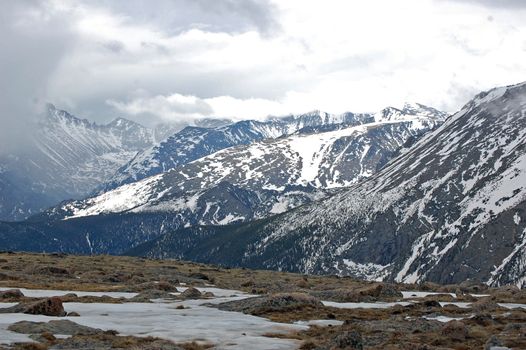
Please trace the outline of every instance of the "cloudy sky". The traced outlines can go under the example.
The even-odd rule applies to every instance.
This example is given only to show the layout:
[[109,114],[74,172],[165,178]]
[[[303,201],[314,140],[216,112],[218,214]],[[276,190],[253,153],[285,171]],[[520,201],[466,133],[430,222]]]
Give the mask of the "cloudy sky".
[[24,1],[0,0],[0,67],[1,81],[0,114],[5,126],[22,127],[20,121],[48,101],[77,115],[100,122],[121,116],[150,125],[162,121],[188,121],[202,117],[257,118],[319,109],[333,113],[375,111],[389,105],[400,106],[406,101],[416,101],[450,112],[455,111],[477,92],[496,86],[517,83],[526,79],[526,0],[369,0],[365,1],[329,0],[160,0]]

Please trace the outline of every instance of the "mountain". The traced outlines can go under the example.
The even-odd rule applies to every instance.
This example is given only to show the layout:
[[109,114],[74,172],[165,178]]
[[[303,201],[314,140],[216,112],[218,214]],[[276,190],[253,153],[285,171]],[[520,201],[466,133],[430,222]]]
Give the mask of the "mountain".
[[7,155],[0,159],[1,168],[5,170],[0,173],[0,187],[9,184],[7,192],[2,191],[0,207],[0,218],[13,220],[22,219],[42,209],[65,199],[85,196],[101,183],[110,178],[118,168],[128,161],[139,151],[153,144],[153,135],[151,130],[131,121],[122,118],[116,119],[107,125],[99,125],[76,117],[64,111],[56,109],[53,105],[48,105],[47,113],[40,119],[31,140],[31,144],[18,154]]
[[[216,127],[205,127],[189,126],[169,137],[165,140],[139,153],[130,161],[118,170],[116,174],[103,186],[98,191],[104,192],[118,187],[125,184],[132,183],[150,176],[156,175],[211,154],[220,150],[239,145],[244,145],[261,140],[289,135],[303,128],[325,126],[340,124],[354,124],[366,122],[372,117],[368,115],[356,115],[349,113],[334,115],[317,111],[305,114],[293,116],[277,117],[264,122],[247,120]],[[205,120],[198,123],[202,125],[213,125]]]
[[281,117],[272,117],[263,122],[248,120],[213,128],[209,128],[189,126],[158,144],[137,154],[133,159],[121,168],[117,172],[98,192],[103,192],[170,170],[223,149],[239,145],[245,145],[257,141],[290,135],[301,130],[312,133],[330,130],[333,126],[342,124],[349,125],[357,125],[378,120],[386,121],[390,118],[396,120],[408,116],[420,116],[430,120],[443,119],[446,115],[430,107],[417,104],[410,105],[406,104],[402,110],[394,108],[387,108],[375,115],[346,113],[338,115],[332,115],[324,112],[316,111],[304,114]]
[[232,265],[316,273],[330,273],[410,283],[428,281],[451,283],[472,279],[481,280],[491,285],[515,284],[524,288],[526,281],[526,83],[495,89],[477,96],[436,130],[426,135],[375,175],[326,199],[308,204],[266,220],[230,227],[194,227],[171,232],[128,253],[159,257],[174,257]]
[[402,150],[443,121],[443,115],[405,115],[402,110],[390,108],[371,116],[368,123],[334,124],[303,128],[292,135],[231,147],[173,169],[84,200],[66,202],[22,223],[0,223],[0,245],[1,249],[47,251],[57,250],[79,253],[122,253],[132,247],[184,226],[211,224],[223,225],[266,217],[326,196],[375,172]]
[[[225,224],[262,218],[272,214],[280,213],[307,202],[324,197],[332,189],[348,186],[376,172],[400,151],[405,144],[441,124],[443,119],[441,114],[428,115],[406,114],[393,108],[384,110],[373,117],[371,122],[359,125],[345,124],[312,124],[316,127],[323,126],[324,130],[315,132],[309,127],[301,129],[293,135],[274,139],[270,138],[245,145],[227,148],[202,158],[186,163],[167,172],[125,185],[91,198],[68,203],[53,211],[53,216],[60,212],[67,219],[84,216],[124,212],[169,212],[181,218],[181,225],[192,225]],[[231,135],[245,135],[240,130],[257,130],[253,122],[236,124],[226,132],[222,129],[209,131],[219,134],[215,140],[223,136],[238,140]],[[283,132],[280,123],[260,124],[259,135]],[[184,140],[193,139],[184,132],[173,136],[185,135]],[[180,156],[185,154],[180,146],[175,152]],[[251,125],[249,129],[239,129],[247,125]],[[188,127],[186,131],[196,130]]]

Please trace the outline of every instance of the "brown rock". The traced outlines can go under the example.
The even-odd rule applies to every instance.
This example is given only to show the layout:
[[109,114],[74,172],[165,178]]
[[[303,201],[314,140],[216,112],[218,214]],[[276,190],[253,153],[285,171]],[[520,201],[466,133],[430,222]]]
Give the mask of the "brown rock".
[[25,334],[41,334],[45,332],[48,332],[52,334],[75,335],[91,335],[104,332],[102,330],[80,325],[68,320],[53,320],[46,322],[20,321],[10,325],[8,329],[15,332]]
[[176,287],[170,283],[166,281],[161,281],[157,283],[155,282],[148,282],[137,285],[135,288],[138,291],[154,290],[158,290],[166,292],[176,292],[178,291]]
[[468,335],[469,333],[467,327],[462,322],[458,321],[454,320],[456,321],[450,321],[446,323],[442,329],[442,335],[443,335],[453,340],[458,341],[464,341]]
[[485,297],[487,298],[482,298],[475,302],[471,304],[472,309],[477,313],[494,311],[500,306],[491,298]]
[[186,299],[199,299],[203,297],[202,293],[197,289],[193,287],[190,287],[181,293],[181,298],[182,297]]
[[51,297],[34,302],[26,305],[22,313],[39,315],[54,316],[61,317],[67,315],[63,307],[62,300],[58,297]]
[[397,290],[395,286],[391,284],[387,283],[382,283],[371,287],[367,287],[358,291],[359,295],[371,297],[375,299],[396,298],[402,298],[403,296],[401,292]]
[[280,293],[267,296],[256,297],[222,303],[216,306],[221,310],[230,311],[236,311],[254,315],[260,315],[271,312],[283,312],[291,310],[295,310],[305,308],[316,308],[323,307],[323,304],[316,298],[308,294],[300,293]]
[[8,289],[10,290],[1,291],[0,294],[0,299],[4,299],[19,298],[24,297],[24,294],[18,289]]

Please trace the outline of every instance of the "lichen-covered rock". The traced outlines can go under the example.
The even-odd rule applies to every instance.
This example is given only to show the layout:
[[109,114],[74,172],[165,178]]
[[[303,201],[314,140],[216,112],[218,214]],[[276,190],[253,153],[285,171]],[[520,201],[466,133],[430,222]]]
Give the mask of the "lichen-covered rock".
[[66,313],[63,306],[62,301],[59,297],[52,297],[48,298],[32,303],[28,304],[23,313],[30,314],[42,315],[51,316],[56,316],[60,317],[66,315]]

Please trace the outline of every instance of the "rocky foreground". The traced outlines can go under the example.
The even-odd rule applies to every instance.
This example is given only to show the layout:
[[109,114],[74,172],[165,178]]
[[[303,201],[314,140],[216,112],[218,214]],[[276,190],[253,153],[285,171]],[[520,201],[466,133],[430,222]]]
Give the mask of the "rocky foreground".
[[0,253],[0,349],[154,349],[158,350],[201,349],[360,349],[526,349],[526,291],[513,286],[493,288],[474,282],[466,282],[456,285],[416,284],[386,284],[332,276],[307,276],[281,272],[228,269],[186,262],[109,256],[83,256],[8,253]]

